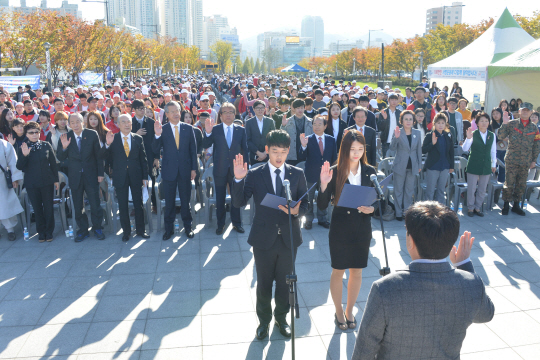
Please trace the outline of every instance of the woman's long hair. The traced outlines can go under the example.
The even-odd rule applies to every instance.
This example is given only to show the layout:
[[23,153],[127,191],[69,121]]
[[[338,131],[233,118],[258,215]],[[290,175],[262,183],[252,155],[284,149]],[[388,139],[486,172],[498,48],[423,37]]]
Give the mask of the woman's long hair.
[[[105,142],[106,136],[109,130],[104,124],[101,115],[98,111],[89,111],[87,115],[86,126],[89,129],[95,130],[98,134],[100,140],[103,144]],[[90,126],[89,120],[90,116],[95,116],[98,120],[98,125],[95,129]]]
[[354,129],[355,130],[350,130],[344,135],[342,140],[337,162],[336,175],[336,187],[334,195],[335,204],[339,203],[339,198],[345,183],[350,173],[350,153],[353,142],[357,141],[363,145],[364,151],[360,159],[360,163],[364,165],[368,165],[366,153],[366,142],[364,137],[358,130]]
[[332,135],[333,137],[333,121],[331,113],[332,107],[337,106],[339,110],[339,119],[342,120],[341,109],[340,105],[336,102],[333,102],[329,107],[328,111],[327,120],[327,133]]

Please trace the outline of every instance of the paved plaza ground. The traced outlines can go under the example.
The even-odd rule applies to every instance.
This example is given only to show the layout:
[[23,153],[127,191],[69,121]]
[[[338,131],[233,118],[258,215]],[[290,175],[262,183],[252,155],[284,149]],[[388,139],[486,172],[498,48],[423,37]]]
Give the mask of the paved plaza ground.
[[[183,232],[170,241],[161,241],[162,234],[154,231],[148,242],[137,238],[122,244],[121,235],[112,236],[108,231],[106,241],[99,241],[92,237],[79,244],[65,238],[59,224],[53,243],[38,243],[36,235],[29,241],[8,242],[4,229],[0,241],[0,359],[108,359],[290,359],[290,343],[272,326],[270,338],[264,341],[256,340],[255,288],[256,284],[253,255],[247,241],[250,225],[245,226],[246,234],[238,235],[230,226],[223,236],[215,236],[215,218],[211,226],[197,225],[195,239],[187,239]],[[495,318],[489,323],[470,326],[462,350],[462,359],[488,360],[540,359],[540,203],[534,193],[525,218],[512,214],[504,218],[499,211],[488,212],[484,218],[461,216],[461,231],[470,230],[476,238],[472,256],[476,271],[483,279],[496,308]],[[297,321],[297,359],[351,359],[357,332],[337,330],[333,322],[334,309],[329,292],[330,262],[327,230],[315,224],[312,230],[303,230],[304,243],[299,249],[297,259],[300,317]],[[357,304],[356,318],[360,320],[371,285],[379,277],[378,268],[384,258],[379,220],[373,220],[374,238],[372,242],[369,266],[363,271],[363,282]],[[404,267],[411,260],[406,250],[404,223],[393,220],[385,225],[391,271]],[[205,215],[203,210],[195,218],[202,224]]]

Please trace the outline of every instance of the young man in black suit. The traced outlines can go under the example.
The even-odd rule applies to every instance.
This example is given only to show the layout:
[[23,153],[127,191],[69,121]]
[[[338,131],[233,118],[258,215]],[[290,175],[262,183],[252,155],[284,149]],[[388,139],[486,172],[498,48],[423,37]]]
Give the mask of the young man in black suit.
[[191,189],[191,182],[196,176],[197,162],[196,141],[192,126],[188,124],[180,122],[181,116],[181,106],[175,101],[171,101],[165,107],[168,123],[162,126],[158,120],[154,122],[155,138],[153,142],[153,151],[158,155],[163,147],[163,161],[161,170],[162,180],[161,185],[163,189],[165,200],[165,215],[164,219],[165,229],[163,240],[169,240],[174,234],[173,227],[176,216],[175,209],[175,203],[177,188],[180,196],[181,206],[181,215],[185,232],[188,238],[194,238],[194,233],[192,229],[192,218],[190,205]]
[[[218,117],[223,122],[215,126],[212,118],[205,121],[205,133],[203,136],[203,147],[208,148],[213,145],[213,159],[214,163],[213,170],[216,192],[216,210],[217,224],[216,235],[224,234],[226,217],[225,204],[227,185],[232,186],[234,176],[233,167],[233,162],[237,154],[242,154],[247,160],[248,154],[248,147],[247,143],[246,130],[241,126],[234,124],[236,108],[230,103],[226,102],[221,106]],[[234,229],[239,233],[244,233],[241,220],[240,208],[235,206],[233,202],[230,212],[231,220]]]
[[248,164],[244,162],[243,156],[239,154],[234,161],[234,174],[235,178],[232,189],[232,197],[233,205],[237,207],[245,206],[251,197],[254,196],[255,214],[247,243],[253,247],[257,277],[257,297],[256,310],[260,323],[255,334],[260,341],[268,336],[270,323],[272,319],[272,311],[271,304],[273,283],[276,281],[274,318],[281,334],[286,337],[292,336],[285,317],[289,311],[288,296],[288,286],[286,282],[286,275],[290,273],[292,264],[295,259],[297,248],[302,244],[302,237],[300,227],[300,219],[307,211],[307,202],[299,201],[297,205],[291,209],[293,234],[294,259],[291,254],[291,243],[287,208],[280,205],[280,210],[260,205],[267,193],[285,197],[283,181],[289,179],[292,200],[297,200],[307,192],[307,186],[304,172],[298,168],[285,163],[290,149],[291,140],[287,132],[282,130],[274,130],[268,134],[266,148],[269,158],[267,163],[248,172]]
[[59,161],[69,160],[68,165],[68,172],[69,184],[72,192],[74,207],[73,212],[79,229],[74,242],[80,242],[89,237],[87,213],[83,213],[84,207],[83,196],[85,192],[91,206],[92,228],[97,239],[102,240],[106,239],[102,231],[103,211],[100,204],[99,191],[99,184],[104,178],[104,162],[102,159],[103,151],[100,145],[98,134],[95,130],[83,129],[83,118],[78,112],[70,115],[68,120],[71,130],[66,134],[61,135],[57,149],[57,157]]
[[148,180],[148,166],[143,138],[139,135],[132,133],[132,120],[128,114],[123,114],[118,117],[118,125],[120,132],[116,134],[108,132],[106,138],[106,148],[105,153],[112,164],[113,171],[112,176],[113,184],[116,190],[120,215],[120,221],[123,232],[122,242],[128,241],[131,234],[128,203],[129,193],[130,188],[132,196],[135,212],[136,234],[146,239],[150,237],[145,231],[142,188],[147,186]]
[[260,100],[256,100],[253,106],[255,112],[255,116],[247,120],[245,126],[247,138],[247,143],[249,151],[250,164],[253,165],[262,162],[268,161],[268,156],[265,152],[266,141],[266,137],[269,132],[275,129],[275,125],[274,120],[268,117],[264,116],[265,108],[265,103]]
[[355,121],[355,125],[347,128],[346,130],[356,129],[362,133],[366,141],[366,154],[368,162],[371,166],[376,167],[376,151],[377,153],[376,144],[376,133],[374,129],[366,125],[368,110],[361,106],[357,106],[353,111],[351,118]]
[[[301,147],[299,154],[299,161],[306,161],[305,166],[305,173],[308,189],[320,181],[320,174],[323,163],[327,161],[332,165],[337,159],[337,153],[336,140],[331,136],[324,133],[327,126],[327,121],[325,116],[321,115],[316,115],[313,121],[313,128],[314,134],[307,137],[303,134],[300,135]],[[312,188],[309,193],[309,199],[308,210],[306,214],[306,221],[303,227],[307,230],[311,230],[314,217],[313,206],[316,187]],[[317,207],[317,212],[318,224],[328,229],[331,225],[327,219],[327,209],[322,210]]]
[[[136,115],[132,119],[132,132],[142,136],[144,143],[144,148],[146,153],[148,172],[153,184],[155,181],[155,176],[151,173],[154,168],[159,169],[159,153],[153,153],[152,144],[155,137],[154,130],[154,120],[146,116],[145,115],[145,105],[143,101],[139,100],[134,100],[132,103],[132,109]],[[151,196],[152,206],[152,211],[155,212],[156,206],[156,199],[154,187],[152,185],[152,192]]]

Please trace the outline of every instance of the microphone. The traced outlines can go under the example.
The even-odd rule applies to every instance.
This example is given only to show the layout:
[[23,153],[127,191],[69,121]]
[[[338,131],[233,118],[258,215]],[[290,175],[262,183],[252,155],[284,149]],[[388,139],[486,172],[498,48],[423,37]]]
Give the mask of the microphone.
[[287,179],[286,178],[283,182],[283,185],[285,189],[285,193],[287,201],[288,202],[292,202],[292,200],[290,188],[290,181]]
[[377,179],[377,175],[376,174],[372,174],[371,176],[370,174],[370,179],[374,185],[377,193],[381,198],[384,197],[383,191],[382,190]]

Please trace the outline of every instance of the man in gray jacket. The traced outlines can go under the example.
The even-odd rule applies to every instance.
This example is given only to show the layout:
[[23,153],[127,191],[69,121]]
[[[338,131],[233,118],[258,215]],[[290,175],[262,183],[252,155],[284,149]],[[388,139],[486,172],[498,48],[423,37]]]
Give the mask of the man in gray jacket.
[[[459,234],[459,220],[456,214],[447,207],[432,201],[416,203],[410,207],[405,216],[407,234],[406,245],[412,261],[406,269],[389,275],[373,283],[361,322],[352,358],[354,360],[375,359],[379,360],[398,359],[458,359],[467,328],[473,323],[489,322],[494,316],[494,306],[486,292],[482,280],[474,272],[474,268],[469,257],[474,240],[467,231],[462,235],[458,249],[453,245]],[[449,253],[453,267],[446,259]]]
[[292,110],[293,116],[286,118],[286,114],[283,114],[281,129],[286,131],[289,135],[291,139],[290,150],[286,160],[287,163],[291,165],[296,165],[298,162],[298,156],[301,146],[300,135],[304,133],[306,137],[314,133],[312,122],[304,113],[305,107],[305,103],[303,99],[295,99],[292,104]]

